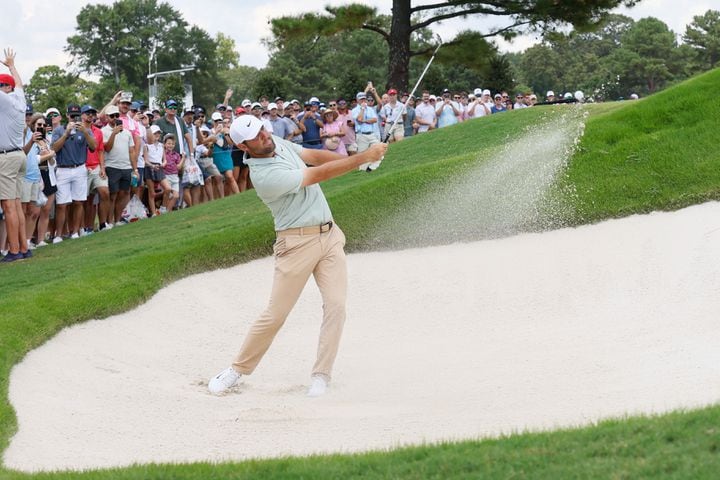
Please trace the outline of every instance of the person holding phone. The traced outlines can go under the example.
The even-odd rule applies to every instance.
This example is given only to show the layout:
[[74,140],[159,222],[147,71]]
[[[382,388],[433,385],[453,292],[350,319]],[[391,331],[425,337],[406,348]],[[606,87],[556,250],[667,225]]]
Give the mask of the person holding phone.
[[[30,143],[27,155],[26,172],[23,181],[23,188],[21,194],[22,211],[25,218],[25,231],[28,248],[32,249],[36,246],[31,241],[40,212],[38,204],[38,197],[42,184],[39,166],[41,159],[47,161],[47,159],[54,156],[46,141],[44,136],[46,120],[41,114],[33,114],[28,120],[27,137]],[[38,244],[42,238],[38,236]]]
[[133,172],[138,178],[137,165],[137,158],[135,154],[135,142],[131,132],[123,127],[123,122],[120,118],[120,110],[116,105],[111,105],[104,110],[110,122],[102,129],[105,154],[105,168],[110,196],[110,204],[108,212],[108,221],[116,226],[125,224],[122,218],[122,212],[129,202],[132,178]]
[[[87,198],[87,170],[85,166],[88,150],[95,151],[97,143],[90,129],[80,122],[81,110],[79,105],[72,104],[67,107],[68,125],[54,129],[52,137],[52,148],[57,154],[57,184],[58,190],[56,196],[56,231],[53,243],[61,243],[65,227],[65,221],[68,220],[67,230],[70,238],[75,239],[80,238],[80,230],[84,215],[84,203]],[[72,207],[68,216],[68,204]]]

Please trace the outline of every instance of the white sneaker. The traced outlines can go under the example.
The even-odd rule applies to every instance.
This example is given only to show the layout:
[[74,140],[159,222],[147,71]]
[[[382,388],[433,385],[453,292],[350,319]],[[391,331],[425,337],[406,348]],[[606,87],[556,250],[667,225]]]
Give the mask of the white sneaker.
[[162,214],[168,213],[167,212],[167,208],[163,206],[162,205],[159,209],[159,213]]
[[77,232],[73,233],[70,237],[72,239],[76,239],[80,238],[79,234]]
[[61,243],[63,241],[62,237],[58,236],[57,236],[53,239],[52,243],[55,244]]
[[49,245],[44,241],[39,242],[36,246],[37,247],[43,247]]
[[326,393],[327,385],[327,381],[321,376],[317,375],[312,377],[312,383],[307,393],[307,397],[318,397],[323,395]]
[[232,387],[236,385],[241,375],[236,372],[233,367],[228,367],[210,380],[208,386],[210,393],[217,395],[225,393]]
[[31,240],[27,240],[27,246],[28,250],[33,250],[37,248],[37,247]]

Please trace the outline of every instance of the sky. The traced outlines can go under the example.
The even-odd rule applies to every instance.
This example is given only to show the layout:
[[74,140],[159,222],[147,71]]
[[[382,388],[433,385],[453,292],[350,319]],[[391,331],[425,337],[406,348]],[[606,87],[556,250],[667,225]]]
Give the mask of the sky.
[[[3,0],[3,27],[0,31],[0,49],[11,47],[17,52],[16,64],[24,82],[28,82],[37,67],[54,64],[67,69],[70,58],[63,50],[67,38],[75,33],[76,17],[88,0]],[[275,17],[311,11],[322,11],[326,5],[338,6],[351,2],[326,0],[245,0],[239,1],[217,0],[171,0],[172,6],[183,14],[185,20],[206,30],[213,36],[220,31],[234,39],[239,52],[241,64],[259,67],[264,67],[268,59],[267,51],[260,40],[270,35],[269,20]],[[639,4],[631,9],[622,8],[615,11],[637,19],[652,16],[664,21],[677,35],[681,35],[694,16],[701,15],[711,8],[718,9],[717,0],[641,0]],[[487,31],[493,27],[503,27],[502,19],[476,17],[466,20],[455,19],[432,26],[433,30],[441,35],[442,39],[450,39],[459,31],[466,29],[478,29]],[[535,37],[519,37],[510,44],[496,38],[501,51],[522,51],[538,41]],[[390,14],[392,0],[364,0],[360,3],[376,7],[380,13]],[[112,4],[112,0],[90,0],[95,4],[101,3]],[[437,0],[419,0],[413,4],[431,3]],[[0,73],[6,73],[5,67],[0,65]]]

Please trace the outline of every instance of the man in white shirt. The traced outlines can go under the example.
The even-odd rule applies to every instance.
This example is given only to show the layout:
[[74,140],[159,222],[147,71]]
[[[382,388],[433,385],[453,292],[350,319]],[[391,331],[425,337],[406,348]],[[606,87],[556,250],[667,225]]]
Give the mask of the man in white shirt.
[[423,133],[435,128],[436,126],[437,119],[434,106],[430,102],[430,96],[429,91],[426,90],[422,92],[422,101],[419,105],[415,107],[416,118],[416,122],[419,126],[418,129],[418,133]]
[[404,140],[404,122],[406,118],[406,114],[403,104],[397,101],[397,95],[398,93],[396,89],[389,89],[387,93],[388,97],[388,102],[381,107],[380,116],[384,121],[385,124],[383,138],[388,135],[389,143]]

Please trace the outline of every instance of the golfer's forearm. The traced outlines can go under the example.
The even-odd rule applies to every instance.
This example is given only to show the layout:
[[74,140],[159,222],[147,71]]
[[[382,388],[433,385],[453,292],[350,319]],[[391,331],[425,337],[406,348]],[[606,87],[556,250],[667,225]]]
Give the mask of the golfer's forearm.
[[308,168],[303,171],[303,179],[302,186],[306,186],[322,182],[337,177],[354,170],[363,163],[371,161],[375,161],[375,159],[368,159],[366,155],[361,154],[348,157],[344,157],[341,159],[329,162],[317,167],[312,167]]

